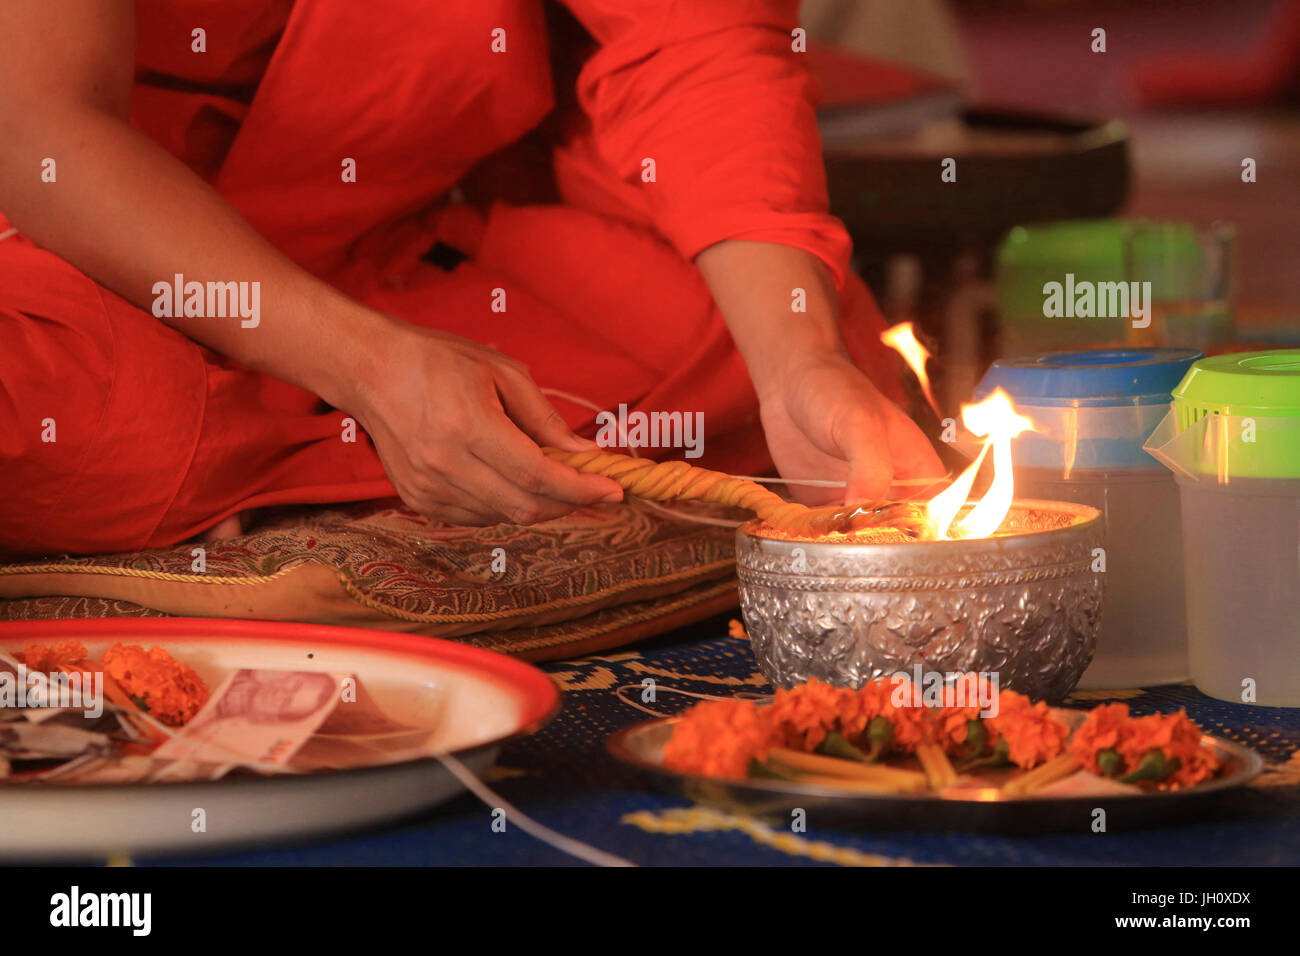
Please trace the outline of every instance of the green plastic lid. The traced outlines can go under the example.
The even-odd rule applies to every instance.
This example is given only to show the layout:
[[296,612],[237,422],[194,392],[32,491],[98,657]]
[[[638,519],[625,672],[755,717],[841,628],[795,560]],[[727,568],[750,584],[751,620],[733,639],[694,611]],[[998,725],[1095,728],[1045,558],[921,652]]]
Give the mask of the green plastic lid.
[[1067,263],[1084,269],[1123,269],[1123,241],[1126,225],[1123,219],[1097,219],[1092,220],[1071,220],[1015,227],[1007,234],[998,251],[999,265],[1003,267],[1047,266],[1054,267]]
[[1235,422],[1231,431],[1231,472],[1238,477],[1300,477],[1300,349],[1232,353],[1205,358],[1194,363],[1171,396],[1179,432],[1212,415],[1231,416]]
[[[1077,281],[1111,282],[1127,280],[1125,241],[1131,234],[1144,278],[1153,282],[1153,294],[1159,299],[1161,280],[1154,265],[1185,271],[1195,266],[1199,252],[1195,227],[1187,223],[1116,219],[1067,220],[1014,227],[1001,242],[997,254],[997,282],[1000,312],[1011,319],[1056,322],[1043,317],[1044,282],[1064,280],[1066,273],[1072,273]],[[1105,320],[1084,320],[1097,324]]]

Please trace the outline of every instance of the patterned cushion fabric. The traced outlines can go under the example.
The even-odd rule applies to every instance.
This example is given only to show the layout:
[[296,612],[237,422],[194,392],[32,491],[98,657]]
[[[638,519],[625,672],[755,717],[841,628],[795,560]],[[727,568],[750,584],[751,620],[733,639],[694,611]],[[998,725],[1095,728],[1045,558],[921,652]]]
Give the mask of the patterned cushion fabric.
[[174,615],[289,620],[409,631],[459,639],[538,660],[611,647],[666,631],[736,605],[732,530],[698,523],[637,503],[583,509],[565,518],[530,527],[463,528],[433,524],[404,508],[373,504],[277,512],[242,537],[208,545],[189,543],[169,549],[0,565],[0,619],[40,619],[57,617]]

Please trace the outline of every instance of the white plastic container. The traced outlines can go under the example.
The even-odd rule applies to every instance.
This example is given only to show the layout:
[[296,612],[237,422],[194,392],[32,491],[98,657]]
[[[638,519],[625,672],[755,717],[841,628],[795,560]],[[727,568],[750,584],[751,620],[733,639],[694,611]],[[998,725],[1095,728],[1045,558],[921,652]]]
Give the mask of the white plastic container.
[[1225,354],[1196,363],[1174,393],[1173,409],[1151,437],[1146,447],[1176,474],[1181,502],[1191,678],[1203,693],[1229,702],[1291,707],[1300,706],[1300,350]]
[[1049,353],[1031,358],[998,360],[976,391],[979,398],[999,386],[1009,393],[1018,412],[1034,421],[1035,432],[1022,434],[1013,445],[1017,496],[1088,504],[1103,511],[1105,530],[1102,551],[1095,556],[1098,569],[1105,570],[1101,625],[1096,654],[1078,685],[1081,689],[1120,689],[1179,682],[1189,677],[1179,495],[1173,476],[1141,447],[1169,409],[1170,391],[1201,353],[1186,349],[1119,349]]

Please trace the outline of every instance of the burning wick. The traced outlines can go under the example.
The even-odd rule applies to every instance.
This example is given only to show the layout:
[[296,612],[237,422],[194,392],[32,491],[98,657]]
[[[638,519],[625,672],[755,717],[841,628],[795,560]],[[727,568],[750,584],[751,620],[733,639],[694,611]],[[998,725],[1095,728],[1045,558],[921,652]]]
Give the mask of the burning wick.
[[[895,503],[893,508],[858,509],[836,515],[837,530],[848,531],[885,524],[890,518],[912,537],[931,540],[947,540],[989,537],[995,533],[1009,512],[1014,499],[1014,480],[1011,450],[1012,439],[1024,431],[1036,429],[1032,421],[1016,412],[1009,396],[1000,387],[982,402],[964,405],[961,412],[964,425],[973,434],[984,438],[983,446],[975,461],[950,485],[924,505],[911,505],[909,510],[902,508],[903,503]],[[915,375],[930,406],[941,421],[943,417],[934,398],[925,366],[931,355],[915,336],[913,322],[901,322],[882,333],[881,341],[898,352]],[[967,501],[980,468],[991,448],[993,452],[993,480],[984,496],[960,522],[955,519]]]
[[916,376],[928,403],[939,419],[943,419],[933,395],[925,366],[931,355],[915,336],[913,322],[907,321],[893,326],[881,334],[881,342],[898,352]]
[[[1014,481],[1011,452],[1011,440],[1023,431],[1035,429],[1031,420],[1017,413],[1007,393],[998,387],[984,402],[962,406],[962,418],[967,430],[978,436],[986,436],[984,446],[976,459],[949,487],[926,504],[926,511],[937,539],[980,538],[992,535],[1006,517],[1014,498]],[[952,523],[968,497],[979,469],[991,446],[993,450],[994,476],[987,492],[961,522]]]

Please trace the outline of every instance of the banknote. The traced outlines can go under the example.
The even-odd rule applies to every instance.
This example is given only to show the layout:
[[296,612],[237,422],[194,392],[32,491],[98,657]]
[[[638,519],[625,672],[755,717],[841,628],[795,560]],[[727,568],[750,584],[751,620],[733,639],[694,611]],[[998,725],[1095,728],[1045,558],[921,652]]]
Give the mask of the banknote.
[[307,741],[294,757],[291,766],[301,772],[377,765],[411,759],[429,754],[428,744],[436,725],[436,713],[442,697],[433,691],[423,696],[413,711],[417,723],[407,724],[392,718],[358,678],[353,678],[342,699],[314,736]]
[[156,759],[186,760],[202,764],[238,764],[265,768],[284,767],[307,740],[318,730],[340,701],[340,688],[349,675],[318,672],[240,669],[225,680],[182,731],[159,746],[151,756]]
[[112,743],[107,735],[73,727],[27,721],[15,721],[0,724],[0,755],[12,761],[21,760],[67,759],[87,754],[102,756],[112,753]]
[[366,686],[354,675],[349,675],[343,685],[338,704],[315,732],[319,735],[340,736],[380,735],[409,732],[415,728],[410,725],[395,720],[382,708]]
[[125,732],[114,706],[96,721],[71,713],[39,726],[29,721],[0,724],[0,757],[27,759],[34,757],[69,758],[57,767],[22,774],[24,781],[64,785],[87,784],[134,784],[217,780],[238,766],[256,773],[299,773],[392,763],[430,755],[443,701],[436,689],[404,703],[404,720],[394,719],[355,675],[318,672],[241,669],[220,684],[194,719],[150,753],[121,753],[107,744],[109,739],[138,744],[139,736]]
[[151,756],[129,755],[110,758],[90,757],[75,760],[33,778],[31,782],[62,785],[123,785],[153,783],[206,781],[219,779],[234,767],[230,764],[203,763],[186,760],[157,759]]

